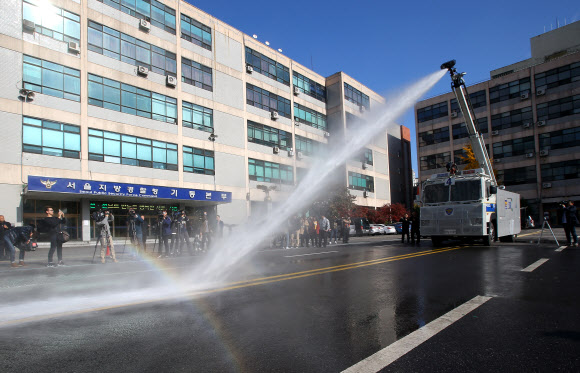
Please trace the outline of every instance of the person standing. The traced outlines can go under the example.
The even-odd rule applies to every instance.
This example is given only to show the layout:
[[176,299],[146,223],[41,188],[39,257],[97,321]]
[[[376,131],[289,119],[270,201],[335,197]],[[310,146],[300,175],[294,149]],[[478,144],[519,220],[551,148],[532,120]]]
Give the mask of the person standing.
[[194,254],[192,250],[189,234],[187,228],[187,223],[190,221],[186,214],[184,209],[177,220],[178,229],[177,227],[178,239],[178,255],[184,252],[183,245],[187,248],[190,255]]
[[324,248],[326,248],[327,244],[327,239],[329,235],[330,230],[331,230],[329,221],[326,217],[325,215],[320,216],[322,217],[320,225],[320,232],[321,242]]
[[[575,206],[574,207],[574,202],[570,200],[567,207],[565,207],[564,211],[566,216],[567,228],[568,228],[566,234],[568,246],[578,246],[578,237],[576,231],[576,226],[578,223],[577,210]],[[572,241],[573,238],[573,243]]]
[[223,238],[224,223],[221,219],[220,215],[216,215],[216,236],[219,238]]
[[134,209],[130,209],[129,212],[128,225],[129,235],[132,243],[135,249],[134,256],[138,256],[143,246],[143,231],[142,227],[145,223],[144,216],[137,214]]
[[302,247],[309,247],[310,235],[310,226],[308,218],[304,217],[302,221],[302,227],[301,244]]
[[402,243],[405,243],[405,235],[407,238],[407,243],[411,242],[410,241],[409,232],[409,225],[410,221],[409,216],[407,213],[405,213],[401,220],[402,226],[401,225],[402,231]]
[[114,246],[111,234],[109,222],[114,221],[114,217],[108,210],[104,212],[104,218],[96,223],[96,225],[99,229],[99,241],[101,245],[101,250],[100,254],[101,258],[101,263],[104,264],[107,262],[105,257],[107,249],[107,245],[110,249],[110,251],[113,262],[117,262]]
[[343,232],[342,240],[343,238],[343,243],[347,243],[349,242],[350,230],[350,217],[345,217],[342,222],[343,231],[342,234]]
[[3,260],[11,256],[10,252],[9,247],[5,244],[3,239],[4,237],[4,233],[10,229],[12,228],[12,227],[11,223],[7,222],[2,214],[1,216],[0,214],[0,260]]
[[58,266],[62,266],[64,265],[62,253],[62,242],[57,239],[57,235],[59,231],[60,226],[66,224],[66,219],[63,212],[59,209],[58,213],[58,217],[54,217],[54,209],[50,206],[46,206],[45,209],[46,217],[39,221],[39,225],[41,226],[41,230],[49,234],[50,248],[48,255],[48,262],[47,267],[55,267],[53,260],[54,252],[57,251]]
[[209,223],[207,215],[207,212],[204,212],[200,229],[201,244],[202,250],[208,251],[211,243],[210,230]]
[[320,226],[319,222],[317,218],[313,217],[313,222],[312,226],[313,230],[313,247],[320,247]]
[[411,239],[412,245],[416,243],[419,247],[420,243],[420,219],[419,215],[417,211],[413,211],[412,213],[411,220]]
[[[172,234],[171,228],[172,222],[171,218],[168,215],[167,210],[163,210],[162,214],[161,227],[161,237],[165,251],[165,255],[162,254],[160,249],[158,258],[167,257],[169,256],[170,248],[169,242],[169,238]],[[160,247],[161,250],[161,244]]]

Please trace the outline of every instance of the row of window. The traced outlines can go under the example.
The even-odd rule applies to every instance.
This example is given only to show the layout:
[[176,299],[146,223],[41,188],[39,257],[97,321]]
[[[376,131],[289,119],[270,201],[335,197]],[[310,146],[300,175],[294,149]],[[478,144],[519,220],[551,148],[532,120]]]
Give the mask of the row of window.
[[524,107],[526,108],[518,109],[494,115],[491,116],[491,120],[492,130],[502,130],[515,127],[521,126],[525,123],[533,123],[532,107]]
[[212,51],[212,43],[211,28],[195,20],[188,16],[181,14],[181,38],[208,50]]
[[80,42],[80,16],[63,9],[55,7],[45,1],[39,0],[23,0],[23,19],[29,21],[34,22],[35,26],[35,32],[65,42]]
[[446,164],[450,162],[450,152],[443,152],[445,153],[434,154],[426,156],[420,157],[420,170],[423,171],[440,168],[446,167]]
[[247,83],[246,86],[246,94],[247,104],[271,112],[277,112],[279,115],[291,119],[291,109],[290,100],[284,98],[268,91]]
[[499,142],[495,142],[493,145],[493,155],[494,159],[523,155],[529,153],[533,153],[535,150],[535,144],[533,136],[529,136],[521,138]]
[[249,142],[255,143],[272,147],[278,147],[284,150],[288,150],[292,148],[292,134],[288,132],[254,122],[248,120],[247,127],[247,134]]
[[535,75],[535,84],[537,88],[545,86],[548,89],[553,88],[573,82],[580,81],[580,61],[572,64],[552,69],[545,72],[541,73]]
[[344,82],[345,99],[359,106],[365,107],[366,109],[370,109],[370,100],[369,96],[364,94],[350,85]]
[[502,101],[519,97],[523,94],[531,92],[531,79],[528,77],[518,80],[496,86],[489,89],[490,103],[491,104],[497,103]]
[[170,123],[177,123],[177,100],[174,98],[109,79],[88,73],[88,92],[89,104],[107,109]]
[[580,127],[576,127],[574,128],[566,129],[545,133],[539,134],[540,150],[552,150],[580,146]]
[[[465,122],[461,123],[452,125],[452,136],[454,140],[464,138],[469,136]],[[482,118],[476,119],[476,126],[479,133],[483,134],[488,132],[488,127],[487,116]]]
[[301,92],[323,102],[326,102],[326,88],[322,85],[294,71],[293,74],[293,86],[298,88]]
[[293,184],[294,182],[293,167],[291,166],[260,160],[248,158],[249,179],[260,182],[266,182],[288,184]]
[[420,147],[449,141],[449,127],[445,127],[427,131],[421,132],[418,134],[419,138],[419,145]]
[[173,53],[113,29],[90,20],[89,19],[88,38],[88,48],[92,51],[121,61],[136,66],[143,66],[158,74],[176,76],[177,70],[176,55]]
[[149,20],[151,24],[172,34],[176,34],[176,14],[175,10],[155,0],[97,0],[107,5],[119,10],[136,18]]
[[289,86],[290,82],[289,68],[278,62],[246,46],[245,51],[245,56],[246,64],[253,67],[253,70],[270,78],[281,83]]
[[296,151],[302,153],[307,156],[312,156],[318,154],[321,150],[324,145],[323,143],[304,137],[297,135],[295,137],[296,147]]
[[574,95],[576,96],[567,97],[551,101],[537,105],[537,111],[538,121],[543,120],[554,119],[562,117],[576,114],[580,114],[580,95]]
[[358,173],[348,171],[348,181],[350,189],[374,192],[374,178],[371,176],[365,175]]
[[23,58],[23,88],[48,95],[80,102],[80,71],[47,61],[42,60],[24,55]]
[[418,123],[420,123],[431,120],[447,116],[448,114],[448,107],[447,102],[442,102],[440,103],[434,104],[417,110],[417,119]]
[[[485,90],[482,90],[469,94],[469,100],[471,104],[473,109],[481,107],[485,107],[487,104],[487,96]],[[457,99],[450,99],[450,108],[452,112],[454,111],[458,113],[461,113]]]
[[326,115],[323,114],[299,104],[295,102],[294,105],[294,114],[295,120],[308,125],[314,128],[321,129],[319,130],[327,131],[327,120]]
[[186,58],[182,56],[182,82],[210,91],[213,91],[213,87],[212,70],[211,68]]

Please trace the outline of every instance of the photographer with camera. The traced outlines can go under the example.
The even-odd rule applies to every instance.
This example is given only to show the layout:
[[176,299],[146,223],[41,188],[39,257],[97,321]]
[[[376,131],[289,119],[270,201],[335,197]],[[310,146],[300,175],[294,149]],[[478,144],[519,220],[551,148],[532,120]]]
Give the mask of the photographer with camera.
[[[26,265],[24,262],[25,253],[26,249],[31,250],[33,249],[29,245],[34,233],[34,226],[22,226],[12,228],[6,231],[3,238],[3,242],[10,253],[11,268],[15,268]],[[19,262],[18,265],[15,261],[15,245],[19,248]]]
[[101,263],[105,265],[106,261],[105,255],[107,246],[107,244],[110,248],[111,255],[113,262],[117,262],[115,251],[110,229],[109,222],[114,221],[114,217],[107,209],[97,218],[101,219],[96,221],[96,225],[99,230],[99,236],[98,241],[101,245],[101,250],[100,254],[101,258]]
[[170,249],[169,242],[169,238],[172,234],[171,227],[172,221],[168,214],[167,210],[163,210],[162,215],[158,218],[160,218],[160,241],[161,239],[165,248],[165,256],[161,252],[161,241],[159,248],[159,254],[158,258],[168,257]]
[[562,211],[562,224],[564,228],[566,236],[567,242],[567,246],[578,246],[578,239],[576,231],[576,225],[578,224],[577,211],[576,207],[574,206],[574,202],[570,200],[571,201],[561,203]]
[[185,210],[182,210],[178,216],[176,220],[177,236],[177,255],[180,255],[183,251],[183,243],[188,251],[190,255],[193,255],[189,234],[187,228],[187,223],[190,221],[186,214]]
[[58,266],[64,266],[64,263],[62,259],[62,248],[63,242],[57,239],[57,235],[59,231],[60,226],[66,223],[66,219],[63,212],[59,209],[58,213],[58,217],[54,217],[54,210],[52,206],[45,206],[45,212],[47,216],[38,222],[38,227],[39,231],[49,234],[50,244],[50,249],[48,255],[48,262],[47,267],[55,267],[53,260],[54,252],[57,251]]
[[135,248],[135,256],[138,255],[143,248],[143,227],[145,223],[144,216],[142,215],[138,215],[132,207],[128,211],[128,232],[131,242]]

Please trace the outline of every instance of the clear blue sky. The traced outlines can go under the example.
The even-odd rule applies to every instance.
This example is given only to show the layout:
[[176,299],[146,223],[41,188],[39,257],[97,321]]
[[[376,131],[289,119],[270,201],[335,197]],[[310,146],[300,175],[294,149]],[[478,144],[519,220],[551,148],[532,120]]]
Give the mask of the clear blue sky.
[[[193,5],[249,35],[257,34],[260,41],[268,41],[274,49],[283,48],[283,54],[326,77],[342,70],[376,92],[386,95],[438,69],[442,62],[456,58],[458,70],[467,71],[466,82],[470,84],[489,79],[489,71],[530,57],[529,39],[557,26],[580,20],[580,0],[526,1],[519,0],[489,1],[412,1],[360,0],[356,1],[334,0],[296,0],[288,1],[254,0],[250,1],[188,0]],[[400,121],[412,131],[413,169],[417,170],[414,115],[411,110]],[[449,92],[450,80],[444,77],[427,96]]]

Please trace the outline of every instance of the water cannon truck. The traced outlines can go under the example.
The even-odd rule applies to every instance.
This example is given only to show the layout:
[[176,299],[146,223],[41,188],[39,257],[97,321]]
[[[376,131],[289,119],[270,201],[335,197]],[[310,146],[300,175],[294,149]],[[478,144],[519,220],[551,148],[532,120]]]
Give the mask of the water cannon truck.
[[489,246],[497,239],[506,242],[513,242],[521,230],[520,215],[520,194],[506,191],[504,186],[498,186],[484,142],[483,138],[475,126],[475,117],[463,77],[466,73],[458,73],[455,67],[455,59],[441,65],[441,69],[447,69],[451,76],[452,82],[451,86],[463,115],[469,138],[475,156],[480,168],[460,171],[454,163],[447,164],[447,172],[433,175],[422,183],[420,197],[420,230],[422,236],[430,236],[434,246],[440,246],[445,240],[457,238],[468,239],[482,239],[485,246]]

